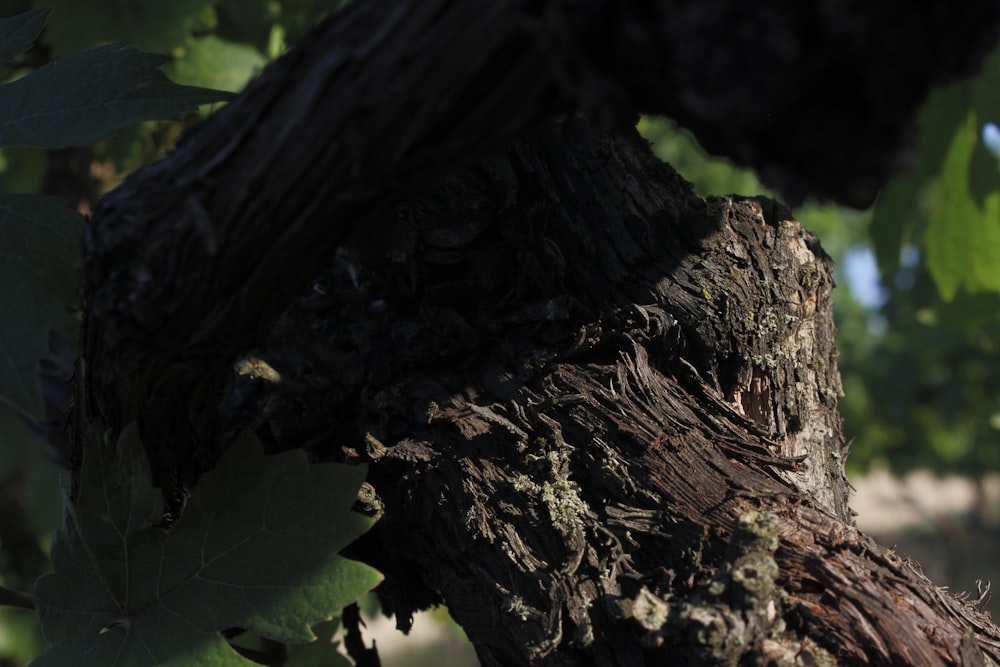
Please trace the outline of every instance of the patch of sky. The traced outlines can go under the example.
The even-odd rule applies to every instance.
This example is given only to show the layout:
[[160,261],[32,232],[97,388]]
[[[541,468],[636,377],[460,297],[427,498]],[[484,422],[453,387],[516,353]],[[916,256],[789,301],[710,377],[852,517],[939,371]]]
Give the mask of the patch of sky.
[[841,260],[839,272],[855,300],[867,309],[875,310],[883,306],[888,296],[886,290],[882,286],[877,261],[871,247],[866,244],[859,244],[848,249]]
[[1000,128],[994,122],[989,122],[983,125],[982,134],[982,139],[985,146],[996,158],[1000,159]]

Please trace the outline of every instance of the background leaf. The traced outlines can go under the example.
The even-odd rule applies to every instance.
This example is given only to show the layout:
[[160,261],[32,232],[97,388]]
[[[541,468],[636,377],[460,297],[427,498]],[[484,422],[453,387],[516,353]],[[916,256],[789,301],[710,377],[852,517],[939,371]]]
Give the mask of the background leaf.
[[44,27],[51,10],[47,9],[36,9],[10,18],[0,19],[0,64],[5,63],[29,49]]
[[273,27],[283,12],[281,5],[271,0],[222,0],[217,6],[219,21],[219,32],[227,37],[239,39],[255,47],[260,53],[267,53]]
[[50,148],[87,144],[99,140],[118,128],[147,120],[168,118],[203,104],[219,101],[227,97],[226,93],[174,84],[156,69],[168,61],[166,57],[122,48],[122,44],[112,44],[75,54],[47,64],[29,75],[0,87],[0,145],[29,144]]
[[97,44],[125,40],[141,50],[160,53],[169,53],[195,31],[214,28],[215,18],[212,8],[215,0],[129,0],[125,3],[118,0],[89,0],[85,4],[75,0],[46,0],[45,5],[54,9],[45,38],[51,43],[57,56],[79,51]]
[[148,667],[153,664],[162,667],[252,667],[258,664],[242,658],[218,633],[198,632],[183,620],[159,608],[150,612],[146,623],[133,628],[117,627],[108,632],[85,639],[75,639],[56,643],[31,663],[31,667]]
[[960,286],[964,286],[969,292],[993,291],[1000,292],[1000,273],[997,269],[997,259],[1000,255],[1000,191],[989,192],[980,204],[976,201],[971,190],[969,176],[975,147],[981,141],[976,113],[970,111],[965,121],[957,128],[946,155],[938,181],[936,201],[930,214],[924,238],[927,266],[943,298],[948,302],[954,298]]
[[919,132],[915,161],[911,168],[888,185],[875,207],[871,227],[872,240],[883,272],[898,269],[900,252],[909,244],[917,245],[925,255],[927,266],[943,299],[952,300],[963,286],[970,293],[981,291],[1000,292],[1000,275],[987,264],[1000,243],[1000,223],[996,208],[1000,202],[1000,171],[997,160],[982,140],[982,128],[987,123],[1000,121],[1000,50],[996,50],[984,63],[979,76],[933,92],[918,119]]
[[159,506],[136,427],[127,428],[115,445],[106,443],[98,426],[91,431],[80,473],[78,503],[67,511],[65,525],[53,541],[53,573],[39,579],[36,596],[44,633],[55,645],[32,664],[61,665],[72,654],[74,665],[246,665],[218,632],[235,626],[274,640],[305,643],[315,639],[309,626],[328,619],[379,582],[382,576],[369,567],[336,554],[371,525],[372,521],[350,510],[365,473],[364,468],[332,464],[309,464],[303,451],[296,451],[265,457],[253,435],[243,434],[213,469],[199,481],[182,516],[167,531],[157,527]]
[[39,193],[43,185],[47,163],[47,156],[45,150],[34,146],[8,146],[0,148],[0,193],[16,193],[35,194]]
[[165,69],[171,77],[188,85],[234,92],[241,90],[252,76],[262,70],[268,60],[256,49],[247,45],[229,42],[212,35],[194,39],[186,49],[184,57],[169,64]]
[[351,667],[352,663],[337,651],[337,642],[333,642],[333,637],[339,628],[339,620],[334,620],[314,626],[313,630],[317,637],[316,641],[307,645],[288,647],[288,658],[284,667]]
[[48,332],[64,323],[68,307],[78,301],[78,278],[79,248],[83,219],[55,198],[27,195],[0,195],[0,285],[0,310],[4,323],[0,330],[0,398],[20,412],[40,421],[44,419],[38,384],[38,361],[47,351]]

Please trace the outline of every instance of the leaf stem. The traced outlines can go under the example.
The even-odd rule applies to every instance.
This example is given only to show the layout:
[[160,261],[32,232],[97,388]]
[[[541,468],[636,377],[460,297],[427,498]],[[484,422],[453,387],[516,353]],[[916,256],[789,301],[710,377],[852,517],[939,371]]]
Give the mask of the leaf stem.
[[34,597],[29,594],[8,589],[4,587],[0,586],[0,606],[7,606],[34,610],[35,606]]

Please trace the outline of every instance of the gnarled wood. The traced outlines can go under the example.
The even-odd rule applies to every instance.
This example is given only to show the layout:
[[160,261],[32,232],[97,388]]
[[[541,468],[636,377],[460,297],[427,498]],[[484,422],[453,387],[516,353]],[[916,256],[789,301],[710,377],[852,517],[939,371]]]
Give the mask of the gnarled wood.
[[[760,660],[835,659],[841,664],[957,664],[964,629],[975,623],[980,644],[995,652],[996,631],[981,613],[940,592],[904,561],[877,547],[852,528],[842,473],[829,260],[786,210],[764,199],[698,198],[639,141],[600,136],[580,120],[564,120],[533,132],[504,155],[455,176],[434,194],[399,208],[389,226],[399,246],[362,234],[351,239],[313,289],[290,309],[261,357],[294,383],[271,388],[259,428],[279,434],[275,446],[292,446],[308,434],[320,455],[335,456],[340,447],[371,465],[369,479],[385,503],[383,521],[355,550],[389,574],[382,596],[404,625],[413,608],[441,596],[474,641],[484,664],[655,664],[683,658],[683,664],[734,664],[755,654]],[[774,515],[780,540],[774,567],[780,591],[741,608],[731,595],[735,559],[726,556],[736,519],[757,509]],[[631,610],[660,599],[665,625],[651,628]],[[708,627],[715,627],[716,643],[703,643]],[[950,622],[949,632],[926,630]]]
[[[918,99],[945,71],[907,74],[904,94],[887,106],[878,86],[900,62],[895,54],[850,96],[812,86],[805,106],[767,76],[794,86],[811,76],[862,76],[880,14],[862,10],[842,15],[824,3],[725,9],[714,19],[724,36],[772,16],[784,37],[761,57],[708,59],[698,74],[688,56],[728,47],[714,38],[706,3],[567,3],[365,0],[326,24],[160,163],[140,172],[102,202],[86,238],[87,307],[76,417],[81,424],[100,416],[113,429],[138,418],[160,484],[180,512],[186,489],[213,461],[233,430],[250,424],[271,449],[305,446],[317,457],[368,462],[383,521],[352,550],[387,573],[381,596],[404,626],[411,611],[443,599],[469,633],[485,665],[790,664],[956,664],[972,655],[1000,664],[997,629],[975,609],[936,590],[908,564],[878,549],[851,526],[842,471],[829,259],[783,207],[763,199],[699,198],[622,123],[637,109],[673,111],[746,160],[771,169],[789,189],[864,200],[886,172]],[[951,38],[970,18],[959,11],[932,27]],[[993,34],[986,15],[967,39],[971,54]],[[817,112],[836,101],[863,110],[840,119]],[[811,139],[805,147],[772,143],[785,131]],[[550,115],[584,108],[602,123]],[[745,75],[766,87],[758,99],[743,89]],[[727,112],[737,100],[748,108],[740,119]],[[720,131],[722,116],[745,135]],[[719,108],[705,101],[717,80]],[[760,11],[746,25],[731,18]]]

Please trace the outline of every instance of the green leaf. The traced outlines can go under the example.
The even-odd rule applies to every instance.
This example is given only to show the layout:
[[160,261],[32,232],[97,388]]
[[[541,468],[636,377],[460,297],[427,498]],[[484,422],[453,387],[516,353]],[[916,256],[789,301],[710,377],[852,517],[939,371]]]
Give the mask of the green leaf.
[[15,193],[36,194],[41,191],[48,162],[46,151],[41,148],[33,146],[8,146],[0,148],[0,193]]
[[0,654],[8,665],[23,665],[45,648],[45,643],[38,628],[37,617],[22,610],[11,608],[0,608]]
[[226,99],[230,96],[223,92],[176,85],[157,70],[169,58],[122,48],[121,44],[112,44],[71,55],[48,64],[25,77],[0,87],[0,145],[29,144],[50,148],[88,144],[102,138],[118,128],[146,120],[166,119],[201,105]]
[[979,141],[977,115],[970,111],[965,121],[960,125],[953,138],[944,161],[938,183],[935,205],[930,215],[923,239],[927,266],[944,301],[952,300],[961,286],[970,292],[987,291],[1000,291],[1000,271],[995,270],[997,259],[1000,255],[1000,191],[985,195],[981,205],[974,199],[970,189],[969,174],[974,151]]
[[926,179],[915,172],[897,176],[880,194],[874,209],[870,229],[872,246],[882,272],[886,273],[898,268],[900,252],[904,245],[911,237],[915,219],[918,214],[917,204],[921,190],[926,187]]
[[84,49],[103,42],[127,41],[142,50],[160,53],[168,53],[181,44],[195,31],[214,29],[215,17],[212,8],[215,0],[130,0],[126,3],[119,0],[89,0],[85,3],[75,0],[46,0],[45,4],[54,10],[45,38],[52,44],[57,55],[63,55]]
[[270,0],[222,0],[217,6],[220,22],[220,28],[225,24],[228,28],[225,34],[228,37],[254,45],[260,52],[266,52],[273,27],[282,13],[283,8]]
[[12,488],[16,482],[15,476],[21,473],[23,469],[29,461],[40,453],[40,449],[34,436],[16,413],[5,406],[0,406],[0,484],[8,488]]
[[313,630],[317,637],[316,641],[307,645],[289,647],[285,667],[351,667],[351,663],[337,651],[337,643],[332,640],[339,627],[339,620],[334,620],[314,626]]
[[266,58],[256,49],[250,46],[228,42],[213,35],[209,35],[192,41],[184,56],[167,66],[167,70],[172,78],[190,85],[234,92],[241,90],[252,77],[264,68],[267,62]]
[[0,195],[0,286],[0,318],[3,322],[0,332],[0,399],[22,413],[39,421],[44,421],[38,383],[38,361],[46,352],[49,331],[59,327],[65,320],[68,307],[77,302],[79,286],[78,268],[83,219],[56,198],[28,195]]
[[35,9],[10,18],[0,19],[0,64],[8,62],[15,57],[29,49],[44,27],[51,9]]
[[382,577],[373,568],[339,557],[338,552],[368,528],[372,521],[350,510],[365,473],[364,468],[325,463],[310,465],[301,450],[265,457],[255,437],[244,433],[195,488],[182,516],[167,530],[158,527],[160,507],[136,427],[130,425],[113,445],[96,426],[90,431],[80,472],[77,503],[66,511],[64,525],[52,544],[53,573],[41,577],[36,587],[36,599],[45,635],[54,645],[32,665],[178,665],[250,665],[229,646],[219,631],[235,626],[277,641],[306,643],[315,639],[309,626],[334,617],[346,605],[376,585]]
[[[0,405],[0,484],[11,497],[16,499],[25,512],[34,534],[40,541],[47,542],[49,536],[58,528],[61,518],[59,479],[60,469],[48,459],[43,448],[39,446],[38,437],[14,411],[5,405]],[[0,630],[0,645],[3,640]],[[0,621],[0,629],[4,623]]]
[[[957,254],[973,247],[977,266],[985,249],[993,247],[992,227],[987,218],[993,196],[1000,191],[1000,178],[995,161],[979,139],[982,126],[970,126],[970,113],[979,123],[1000,121],[1000,52],[998,48],[984,63],[979,76],[933,92],[918,118],[919,138],[914,167],[887,185],[874,210],[871,233],[879,264],[885,271],[897,267],[901,247],[906,242],[922,239],[929,252],[936,255],[936,267],[932,272],[943,298],[953,298],[961,283],[970,289],[994,289],[995,278],[978,276],[965,281]],[[931,250],[930,245],[941,241],[945,246]],[[948,276],[957,267],[961,273]]]
[[965,85],[960,85],[934,91],[920,112],[918,119],[919,134],[916,151],[916,162],[911,169],[894,178],[883,191],[874,209],[871,230],[874,249],[883,271],[897,268],[901,246],[915,236],[914,229],[922,216],[921,193],[933,183],[942,169],[956,127],[964,120],[970,94]]
[[202,632],[191,626],[182,618],[160,607],[148,612],[145,624],[132,626],[126,625],[117,626],[102,634],[84,639],[73,639],[56,643],[31,663],[31,667],[146,667],[153,665],[161,667],[251,667],[258,664],[240,657],[219,634]]

